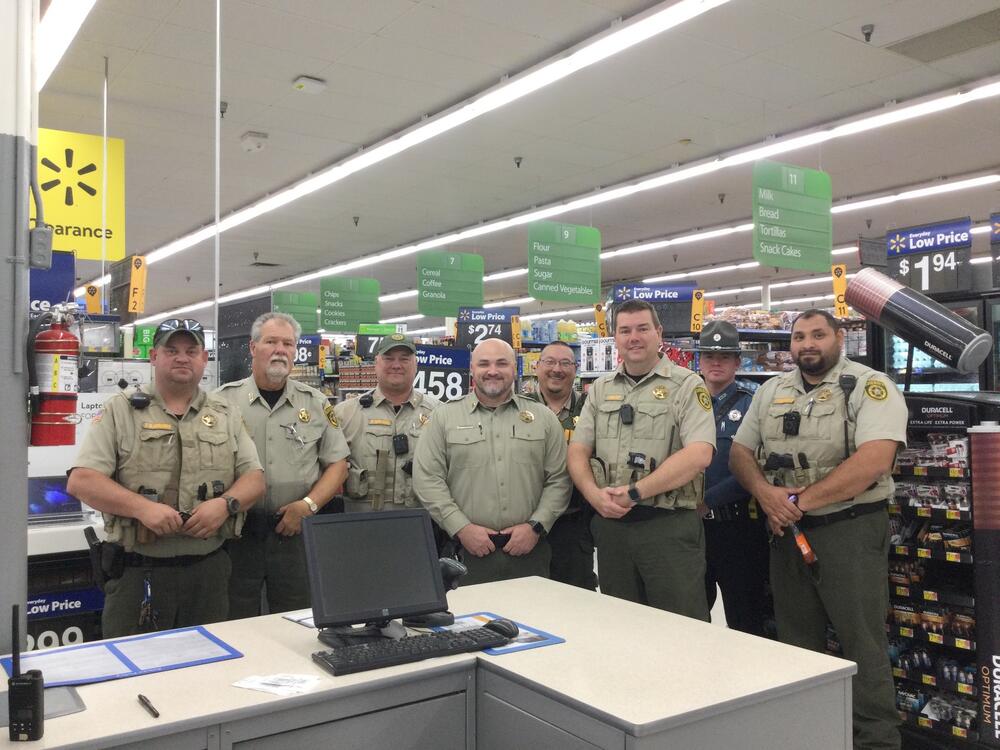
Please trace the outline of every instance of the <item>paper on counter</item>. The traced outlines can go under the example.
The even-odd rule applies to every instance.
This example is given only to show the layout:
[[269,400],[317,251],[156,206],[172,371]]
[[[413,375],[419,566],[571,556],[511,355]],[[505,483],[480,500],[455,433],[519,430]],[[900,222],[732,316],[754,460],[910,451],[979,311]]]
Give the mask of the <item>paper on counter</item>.
[[281,696],[291,696],[308,692],[316,687],[321,682],[323,678],[312,675],[279,674],[265,676],[253,675],[232,684],[237,687],[270,693]]

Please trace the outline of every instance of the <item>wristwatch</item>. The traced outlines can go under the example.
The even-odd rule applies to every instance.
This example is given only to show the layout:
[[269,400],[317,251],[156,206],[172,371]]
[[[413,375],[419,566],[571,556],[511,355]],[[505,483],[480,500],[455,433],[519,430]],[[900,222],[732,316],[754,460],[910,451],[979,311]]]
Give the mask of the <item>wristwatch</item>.
[[227,510],[230,516],[234,516],[242,511],[240,501],[234,497],[226,494],[223,498],[226,502]]
[[302,498],[303,502],[307,505],[311,513],[315,515],[319,511],[319,507],[308,495]]
[[538,535],[539,539],[544,538],[547,533],[543,525],[539,521],[535,520],[529,520],[528,523],[532,530]]
[[642,496],[638,490],[635,482],[631,482],[628,487],[627,494],[631,501],[638,503],[642,500]]

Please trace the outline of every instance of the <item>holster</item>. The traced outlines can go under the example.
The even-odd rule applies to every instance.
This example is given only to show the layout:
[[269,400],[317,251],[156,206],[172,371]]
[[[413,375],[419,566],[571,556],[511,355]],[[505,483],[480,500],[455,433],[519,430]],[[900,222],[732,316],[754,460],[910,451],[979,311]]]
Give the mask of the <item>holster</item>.
[[103,541],[100,545],[101,568],[105,581],[115,580],[119,578],[123,575],[126,554],[123,546],[116,544]]

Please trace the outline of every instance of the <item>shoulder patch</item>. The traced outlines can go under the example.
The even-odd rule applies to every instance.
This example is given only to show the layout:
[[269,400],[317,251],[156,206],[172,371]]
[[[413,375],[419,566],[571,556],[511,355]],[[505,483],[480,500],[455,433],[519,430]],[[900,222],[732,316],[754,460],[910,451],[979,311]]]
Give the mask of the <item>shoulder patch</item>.
[[870,398],[876,401],[882,401],[886,399],[888,395],[888,391],[886,386],[879,378],[872,378],[867,381],[864,391],[866,395]]
[[324,412],[331,426],[335,428],[339,428],[339,422],[335,414],[334,407],[328,403],[324,408]]
[[698,402],[706,411],[712,411],[712,406],[711,397],[707,390],[704,386],[698,385],[695,390],[695,394]]

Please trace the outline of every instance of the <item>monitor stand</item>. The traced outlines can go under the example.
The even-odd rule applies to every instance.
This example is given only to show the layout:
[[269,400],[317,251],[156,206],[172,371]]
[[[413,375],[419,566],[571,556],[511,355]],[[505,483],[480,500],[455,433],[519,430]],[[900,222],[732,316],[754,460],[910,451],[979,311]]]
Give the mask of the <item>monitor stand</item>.
[[319,640],[329,646],[338,646],[372,642],[387,639],[400,639],[406,637],[406,629],[398,619],[367,623],[363,627],[345,626],[321,629],[318,633]]

